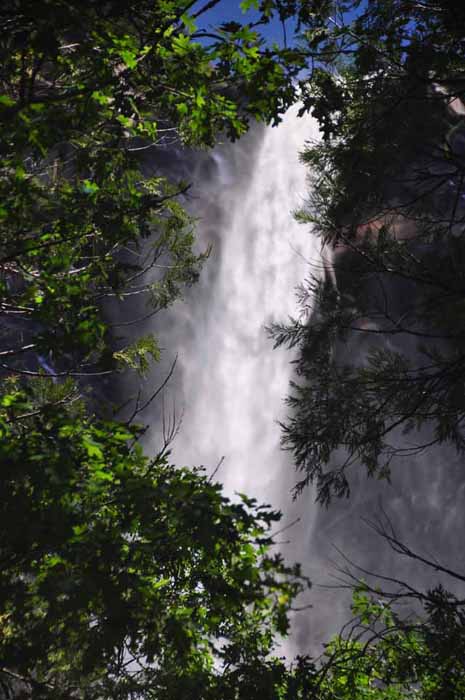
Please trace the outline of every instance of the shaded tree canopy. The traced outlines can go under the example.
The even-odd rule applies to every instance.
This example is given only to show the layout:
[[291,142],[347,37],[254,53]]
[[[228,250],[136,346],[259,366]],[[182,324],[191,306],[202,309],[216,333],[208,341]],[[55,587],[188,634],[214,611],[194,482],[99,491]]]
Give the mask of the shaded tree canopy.
[[[308,205],[297,215],[322,238],[322,268],[312,272],[299,290],[301,316],[269,328],[276,344],[297,348],[296,373],[288,400],[289,417],[283,426],[283,445],[292,452],[301,475],[295,492],[315,483],[318,501],[330,507],[334,497],[350,495],[354,475],[362,469],[370,476],[389,478],[391,469],[413,454],[426,457],[433,445],[449,442],[463,455],[464,386],[463,341],[464,168],[465,102],[465,14],[456,4],[445,2],[315,2],[306,41],[315,63],[311,82],[302,85],[304,105],[311,108],[321,127],[322,141],[308,144],[301,158],[309,165],[310,190]],[[367,571],[346,558],[337,585],[354,590],[352,619],[328,646],[316,676],[317,698],[371,698],[378,700],[461,698],[464,692],[464,651],[463,573],[417,553],[397,535],[391,522],[384,516],[372,525],[398,557],[406,557],[442,575],[455,594],[438,585],[424,591],[396,577],[395,570]]]
[[384,1],[365,3],[343,2],[335,13],[333,3],[319,3],[306,37],[314,54],[315,66],[310,84],[303,86],[305,107],[311,107],[322,128],[322,141],[309,145],[302,156],[310,170],[311,186],[308,207],[298,215],[305,222],[310,222],[323,243],[324,274],[311,275],[300,291],[302,317],[270,329],[277,343],[298,347],[297,376],[289,396],[290,416],[284,428],[283,444],[293,451],[298,469],[304,473],[298,489],[315,480],[321,502],[350,493],[350,472],[363,464],[368,474],[388,477],[394,459],[419,453],[437,443],[450,442],[463,454],[464,386],[463,322],[465,196],[464,192],[465,84],[464,11],[451,4]]

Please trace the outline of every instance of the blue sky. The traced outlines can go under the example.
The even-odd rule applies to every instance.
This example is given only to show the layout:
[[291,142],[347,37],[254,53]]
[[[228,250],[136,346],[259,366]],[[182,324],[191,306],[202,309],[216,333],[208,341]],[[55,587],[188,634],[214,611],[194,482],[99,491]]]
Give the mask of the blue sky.
[[[221,0],[216,6],[208,11],[198,19],[199,27],[207,29],[217,26],[223,22],[234,20],[243,23],[253,21],[259,17],[259,13],[250,9],[245,15],[240,8],[240,0]],[[267,25],[260,26],[260,33],[270,41],[275,41],[281,44],[283,43],[283,29],[279,20],[275,20]],[[292,39],[294,24],[287,22],[287,32],[288,40]],[[198,9],[206,5],[205,1],[198,1],[191,11],[193,13]]]
[[[198,27],[207,30],[219,25],[223,22],[233,20],[243,23],[250,22],[259,18],[259,12],[251,10],[244,14],[240,8],[241,0],[221,0],[217,5],[198,18]],[[283,28],[281,22],[276,18],[267,25],[264,25],[259,28],[260,33],[269,41],[283,44]],[[344,19],[346,23],[351,22],[355,17],[363,12],[366,7],[368,0],[363,0],[358,8],[354,11],[349,12],[344,14]],[[286,23],[287,41],[291,45],[296,22],[289,19]],[[201,8],[206,4],[207,0],[198,0],[190,11],[192,13]]]

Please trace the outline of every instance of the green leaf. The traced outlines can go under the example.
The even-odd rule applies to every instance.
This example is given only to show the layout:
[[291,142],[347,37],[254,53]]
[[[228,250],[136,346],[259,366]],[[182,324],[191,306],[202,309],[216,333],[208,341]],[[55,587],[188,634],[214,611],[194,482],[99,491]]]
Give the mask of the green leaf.
[[259,0],[242,0],[240,3],[240,7],[242,12],[245,13],[252,9],[258,10],[259,8]]
[[197,30],[197,26],[195,20],[190,16],[186,14],[181,15],[181,20],[185,27],[188,31],[188,34],[192,34]]

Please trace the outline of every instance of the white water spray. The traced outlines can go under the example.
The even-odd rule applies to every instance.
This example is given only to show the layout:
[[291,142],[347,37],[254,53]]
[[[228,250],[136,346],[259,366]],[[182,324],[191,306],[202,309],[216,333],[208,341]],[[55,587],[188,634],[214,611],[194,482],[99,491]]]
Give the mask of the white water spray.
[[[224,484],[226,495],[234,499],[234,493],[243,493],[284,512],[281,528],[293,524],[283,535],[283,553],[288,561],[300,561],[313,580],[319,565],[311,555],[313,526],[317,511],[311,490],[293,503],[291,491],[296,479],[291,455],[281,450],[279,421],[286,417],[284,398],[289,392],[293,355],[285,347],[275,350],[266,332],[266,325],[299,313],[295,289],[308,275],[310,267],[321,267],[319,244],[308,228],[297,223],[292,212],[304,205],[308,193],[307,170],[298,158],[306,142],[319,137],[316,123],[308,117],[299,119],[294,107],[277,128],[255,129],[237,143],[217,148],[213,154],[196,154],[190,175],[197,188],[190,206],[197,218],[197,234],[201,248],[212,244],[212,253],[197,284],[166,315],[157,335],[165,349],[163,371],[167,371],[176,352],[178,356],[175,374],[165,393],[164,409],[167,414],[175,405],[177,418],[182,415],[181,429],[171,445],[171,459],[179,466],[204,466],[209,475],[222,462],[214,478]],[[327,631],[326,617],[333,615],[326,610],[314,625],[314,614],[303,613],[294,620],[292,637],[283,650],[291,656],[297,651],[309,651],[309,645],[320,643]],[[159,435],[153,451],[159,448]]]
[[293,109],[278,127],[266,129],[257,143],[257,135],[253,135],[234,145],[218,149],[215,155],[217,175],[199,195],[203,203],[199,228],[200,238],[208,241],[213,209],[217,220],[213,259],[206,263],[216,267],[211,276],[207,274],[197,293],[198,304],[190,300],[176,309],[175,333],[190,326],[190,341],[184,345],[181,337],[176,344],[182,373],[182,395],[183,417],[181,430],[173,445],[173,459],[178,464],[203,464],[210,472],[223,456],[224,461],[217,478],[223,482],[229,496],[238,491],[278,506],[290,501],[289,490],[294,478],[288,457],[280,448],[280,429],[276,422],[285,416],[283,398],[287,393],[291,370],[289,351],[273,349],[264,326],[274,320],[284,320],[297,312],[294,288],[308,273],[309,261],[317,255],[315,241],[306,228],[295,221],[291,213],[303,204],[306,194],[306,168],[297,158],[306,141],[316,135],[315,124],[307,118],[299,119]]

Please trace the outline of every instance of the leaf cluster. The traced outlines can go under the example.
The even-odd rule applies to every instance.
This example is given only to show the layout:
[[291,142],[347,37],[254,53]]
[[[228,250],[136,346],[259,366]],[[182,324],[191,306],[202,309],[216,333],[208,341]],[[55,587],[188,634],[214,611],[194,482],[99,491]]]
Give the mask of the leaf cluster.
[[28,390],[17,387],[4,397],[0,411],[1,449],[1,492],[8,495],[1,504],[0,653],[3,667],[12,670],[37,692],[33,697],[134,697],[141,692],[146,697],[178,697],[178,693],[194,693],[195,688],[207,698],[209,687],[227,687],[253,664],[257,673],[267,673],[267,656],[273,647],[275,634],[287,632],[287,614],[292,601],[305,583],[298,568],[287,567],[279,555],[272,555],[268,527],[281,516],[250,501],[233,505],[201,472],[173,468],[163,458],[149,459],[140,451],[137,428],[87,417],[83,407],[68,402],[56,411],[65,389],[50,392],[45,401],[35,386]]

